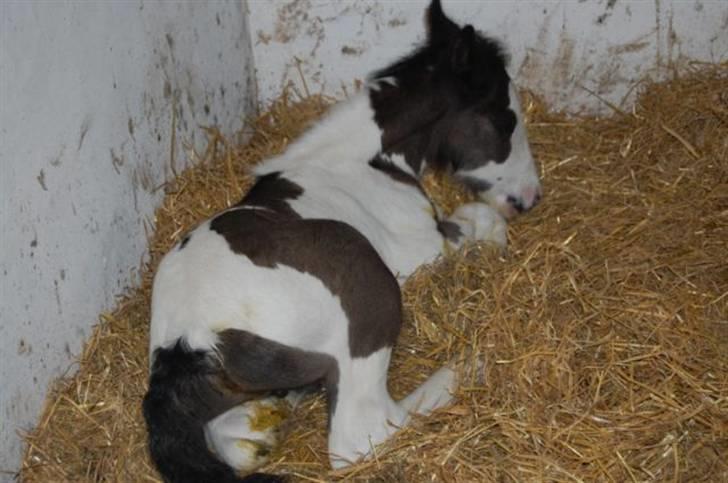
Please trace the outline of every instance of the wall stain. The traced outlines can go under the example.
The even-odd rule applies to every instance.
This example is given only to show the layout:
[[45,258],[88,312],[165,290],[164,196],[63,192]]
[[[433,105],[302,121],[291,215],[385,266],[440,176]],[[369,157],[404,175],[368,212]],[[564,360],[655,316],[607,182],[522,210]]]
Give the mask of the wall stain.
[[51,166],[56,167],[60,166],[62,163],[62,159],[63,155],[65,152],[66,146],[62,145],[60,150],[56,157],[51,160],[50,163]]
[[651,44],[647,41],[636,41],[630,43],[617,45],[609,48],[608,52],[613,55],[620,55],[626,53],[631,53],[638,52],[646,48]]
[[596,20],[596,24],[603,25],[608,18],[612,15],[614,6],[618,0],[608,0],[606,6],[605,12],[598,16]]
[[365,51],[367,49],[364,47],[355,47],[346,45],[341,48],[341,53],[344,55],[360,57]]
[[564,85],[572,78],[574,73],[573,64],[575,41],[567,36],[566,32],[562,30],[562,32],[554,66],[556,73],[560,78],[560,82]]
[[90,117],[86,116],[83,121],[80,127],[80,131],[78,144],[77,151],[80,151],[87,133],[90,127]]
[[150,167],[148,164],[144,164],[132,170],[132,185],[135,187],[140,187],[149,193],[152,193],[154,190],[154,177]]
[[26,342],[22,337],[19,341],[18,345],[17,354],[19,355],[23,355],[25,354],[30,355],[32,352],[32,347],[31,345],[26,343]]
[[59,284],[58,280],[54,279],[54,289],[55,297],[58,308],[58,314],[61,315],[63,314],[62,306],[60,297],[59,288]]
[[174,49],[174,40],[170,33],[166,33],[165,36],[166,41],[170,51],[173,51]]
[[120,156],[116,155],[116,154],[113,148],[111,148],[110,151],[110,156],[112,164],[113,167],[117,174],[121,174],[120,168],[123,167],[125,161],[123,155]]
[[661,4],[660,0],[654,0],[655,10],[655,30],[656,36],[655,40],[656,50],[656,54],[655,63],[656,67],[661,68],[662,66],[662,36],[661,13]]
[[36,178],[38,182],[44,191],[48,191],[47,187],[45,183],[45,173],[42,167],[39,173],[39,174]]
[[273,38],[273,36],[262,31],[263,30],[258,30],[257,33],[257,40],[256,45],[259,44],[268,45]]
[[387,22],[387,25],[391,28],[397,28],[403,26],[407,24],[407,20],[403,18],[393,18]]
[[313,27],[310,23],[308,13],[311,8],[311,2],[308,0],[294,0],[281,7],[278,11],[278,15],[274,29],[273,38],[280,43],[287,43],[297,37],[304,26],[309,24],[309,30]]

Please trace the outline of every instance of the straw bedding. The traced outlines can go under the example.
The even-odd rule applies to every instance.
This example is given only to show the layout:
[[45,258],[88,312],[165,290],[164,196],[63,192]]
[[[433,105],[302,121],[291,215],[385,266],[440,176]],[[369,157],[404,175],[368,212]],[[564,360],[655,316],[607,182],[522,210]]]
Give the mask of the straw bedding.
[[[728,64],[698,66],[669,83],[645,84],[633,110],[598,119],[554,114],[533,96],[524,96],[533,150],[541,165],[545,196],[539,207],[511,223],[507,255],[485,246],[470,246],[418,271],[404,287],[406,321],[389,375],[393,394],[403,396],[452,355],[468,353],[485,361],[482,373],[466,375],[455,405],[416,422],[377,450],[374,459],[332,473],[325,453],[325,411],[322,397],[312,397],[289,419],[285,444],[266,470],[312,481],[347,479],[374,481],[728,481]],[[195,165],[170,182],[150,240],[151,260],[140,287],[126,294],[112,314],[104,314],[79,359],[77,375],[56,383],[37,427],[24,436],[28,445],[21,472],[22,481],[154,481],[159,478],[148,461],[140,404],[146,388],[150,281],[159,257],[191,226],[234,201],[250,186],[249,166],[279,151],[327,109],[330,99],[312,95],[294,102],[286,94],[251,124],[252,137],[246,146],[233,146],[212,129],[206,153],[189,153]],[[446,179],[429,176],[426,188],[448,209],[464,198]]]

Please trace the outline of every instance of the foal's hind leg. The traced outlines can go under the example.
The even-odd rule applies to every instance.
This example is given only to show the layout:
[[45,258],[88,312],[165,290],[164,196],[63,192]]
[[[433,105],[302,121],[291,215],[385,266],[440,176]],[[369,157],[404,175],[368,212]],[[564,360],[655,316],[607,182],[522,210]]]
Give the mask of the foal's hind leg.
[[[313,384],[328,380],[336,371],[336,362],[331,356],[290,347],[243,331],[230,329],[219,334],[220,342],[216,348],[224,370],[224,378],[230,385],[243,391],[263,395],[270,392],[274,395],[254,399],[232,408],[207,423],[205,433],[208,446],[225,462],[238,470],[251,471],[266,463],[279,438],[279,426],[286,417],[291,404],[298,402],[297,397]],[[280,390],[293,390],[283,398]]]
[[208,446],[224,461],[235,469],[243,471],[251,471],[266,463],[273,449],[277,446],[280,435],[279,426],[287,416],[287,407],[283,400],[274,396],[261,399],[255,399],[234,407],[207,423],[205,430],[205,435]]
[[482,241],[491,242],[501,247],[507,247],[507,227],[505,219],[493,208],[483,202],[471,202],[460,206],[455,211],[445,222],[448,227],[445,231],[446,239],[458,248],[468,241]]

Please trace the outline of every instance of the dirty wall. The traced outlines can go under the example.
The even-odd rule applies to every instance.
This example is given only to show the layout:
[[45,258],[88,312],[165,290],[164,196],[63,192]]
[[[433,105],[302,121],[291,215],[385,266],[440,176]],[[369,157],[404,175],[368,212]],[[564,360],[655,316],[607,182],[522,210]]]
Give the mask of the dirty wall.
[[229,135],[241,127],[243,115],[250,112],[255,100],[252,58],[244,3],[239,1],[191,2],[117,1],[105,2],[78,2],[0,1],[0,362],[0,480],[8,480],[20,461],[21,444],[16,430],[30,427],[38,416],[50,380],[74,368],[71,364],[101,312],[114,306],[114,297],[135,281],[146,249],[145,223],[150,226],[153,210],[162,195],[161,184],[184,165],[188,145],[200,147],[205,143],[199,126],[217,124]]
[[[531,1],[443,0],[443,8],[457,23],[469,22],[481,30],[504,41],[511,56],[510,71],[517,83],[543,95],[552,106],[575,112],[582,110],[605,113],[609,110],[605,101],[618,106],[628,106],[639,81],[645,77],[664,78],[691,59],[712,62],[728,60],[728,3],[721,0],[545,0]],[[289,83],[304,91],[303,78],[309,91],[341,94],[343,85],[351,89],[353,78],[363,79],[370,70],[393,60],[424,38],[423,12],[429,0],[354,0],[348,1],[293,0],[272,2],[252,1],[250,15],[260,99],[266,101],[276,96]]]

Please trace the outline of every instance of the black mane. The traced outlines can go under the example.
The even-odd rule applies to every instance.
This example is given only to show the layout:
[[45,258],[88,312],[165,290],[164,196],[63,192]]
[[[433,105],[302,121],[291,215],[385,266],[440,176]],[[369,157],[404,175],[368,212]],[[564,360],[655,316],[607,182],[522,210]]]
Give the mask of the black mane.
[[[391,77],[403,81],[412,80],[412,74],[420,73],[429,67],[443,69],[452,73],[452,69],[449,69],[447,56],[448,52],[448,46],[442,43],[434,45],[429,42],[424,43],[409,54],[404,56],[388,66],[373,72],[369,76],[371,81],[376,81]],[[475,53],[477,57],[476,61],[478,65],[505,69],[510,61],[509,57],[501,42],[494,38],[475,33]]]

